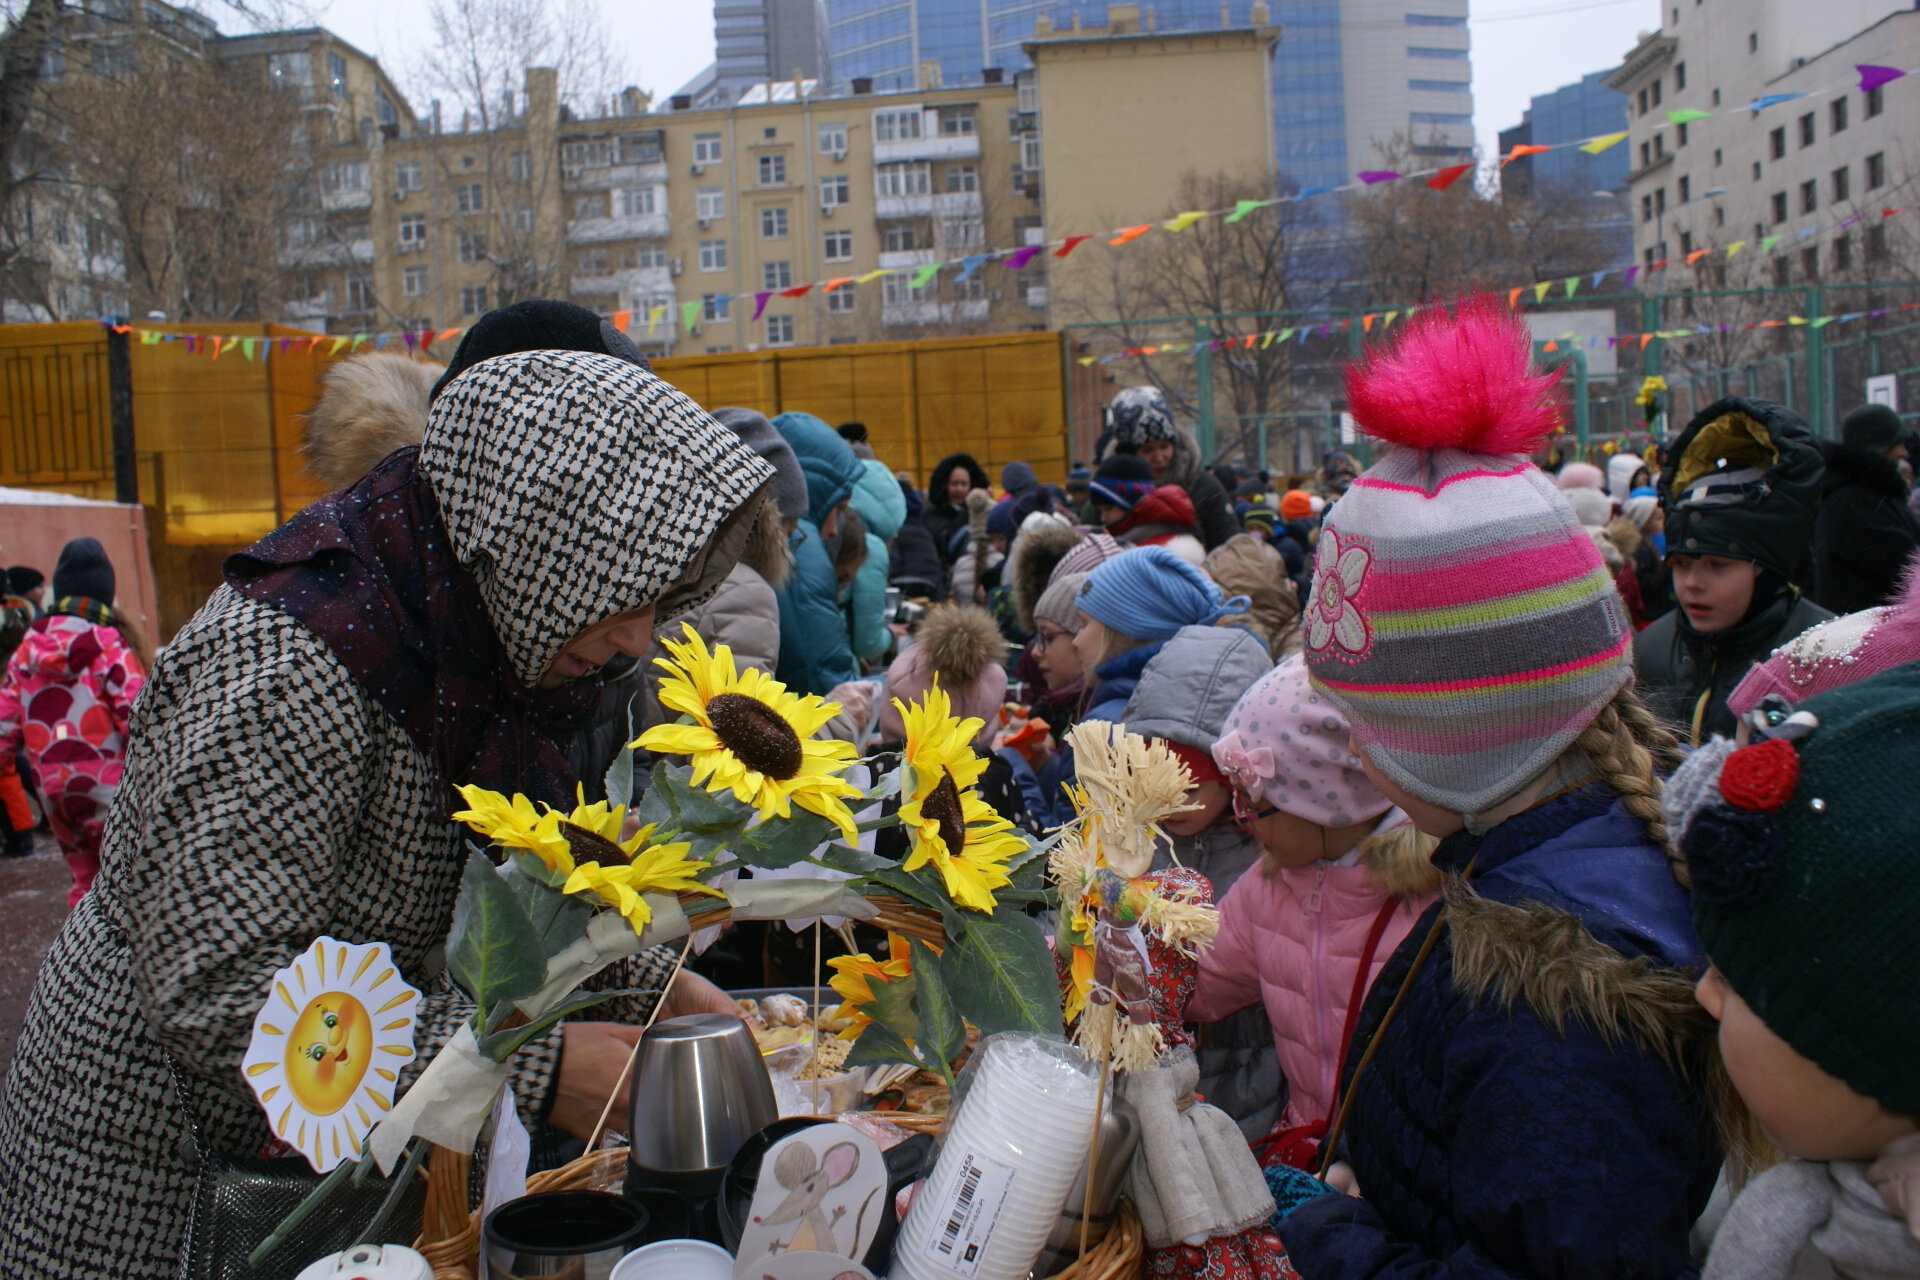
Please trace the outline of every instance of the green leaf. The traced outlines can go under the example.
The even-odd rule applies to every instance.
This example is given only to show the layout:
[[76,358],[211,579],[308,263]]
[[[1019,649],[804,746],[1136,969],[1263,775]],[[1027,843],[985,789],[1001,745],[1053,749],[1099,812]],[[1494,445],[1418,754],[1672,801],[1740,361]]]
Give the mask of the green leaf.
[[1058,1035],[1063,1031],[1058,979],[1039,924],[1010,904],[997,910],[989,917],[975,917],[962,937],[951,942],[939,959],[940,974],[964,1017],[987,1035],[1012,1030]]
[[533,855],[522,853],[515,857],[515,868],[506,880],[541,941],[544,957],[550,958],[583,936],[592,909],[586,902],[559,891],[567,878],[557,871],[551,871]]
[[888,1065],[898,1063],[921,1067],[928,1065],[901,1037],[882,1023],[876,1022],[864,1027],[845,1059],[845,1066],[852,1067]]
[[543,979],[545,957],[540,936],[513,890],[486,857],[474,853],[465,866],[448,944],[447,967],[456,983],[476,1002],[476,1025],[484,1029],[491,1008],[516,1001],[538,989]]
[[903,870],[898,864],[890,864],[886,867],[876,868],[866,873],[866,877],[875,884],[886,888],[915,904],[938,909],[941,897],[914,873]]
[[898,868],[899,863],[836,842],[831,844],[814,860],[824,867],[862,877],[868,876],[875,871]]
[[656,764],[653,773],[654,785],[648,796],[658,795],[671,809],[674,820],[672,825],[682,832],[717,836],[723,833],[736,834],[744,828],[753,812],[734,801],[730,792],[724,798],[691,785],[692,767],[671,765],[663,761]]
[[869,978],[869,984],[876,998],[870,1003],[859,1007],[874,1021],[887,1027],[904,1040],[918,1039],[919,1031],[919,1017],[916,1007],[918,988],[918,975],[911,973],[904,978],[888,982]]
[[838,828],[829,820],[807,811],[796,808],[790,818],[770,820],[752,828],[734,845],[736,856],[751,866],[768,869],[780,869],[806,860]]
[[930,1066],[952,1085],[951,1061],[965,1043],[965,1025],[940,974],[936,956],[930,948],[917,939],[910,942],[910,953],[918,987],[917,1007],[919,1032],[916,1042],[917,1047]]
[[501,1061],[570,1015],[611,999],[661,993],[657,988],[619,988],[578,992],[537,1021],[503,1030],[495,1030],[478,1041],[481,1051],[487,1055]]
[[623,807],[632,805],[635,750],[629,746],[623,748],[614,758],[604,776],[604,786],[608,802],[612,805]]

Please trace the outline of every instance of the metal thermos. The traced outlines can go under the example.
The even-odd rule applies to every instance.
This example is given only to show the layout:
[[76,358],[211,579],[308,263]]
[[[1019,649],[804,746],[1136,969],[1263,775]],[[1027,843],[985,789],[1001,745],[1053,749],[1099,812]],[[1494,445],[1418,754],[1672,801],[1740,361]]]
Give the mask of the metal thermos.
[[[1098,1239],[1114,1215],[1125,1177],[1139,1143],[1140,1129],[1136,1109],[1124,1099],[1110,1093],[1106,1101],[1090,1163],[1093,1189],[1091,1218],[1087,1218],[1089,1239]],[[1059,1218],[1032,1273],[1037,1276],[1055,1274],[1078,1256],[1090,1170],[1083,1169],[1073,1184]]]

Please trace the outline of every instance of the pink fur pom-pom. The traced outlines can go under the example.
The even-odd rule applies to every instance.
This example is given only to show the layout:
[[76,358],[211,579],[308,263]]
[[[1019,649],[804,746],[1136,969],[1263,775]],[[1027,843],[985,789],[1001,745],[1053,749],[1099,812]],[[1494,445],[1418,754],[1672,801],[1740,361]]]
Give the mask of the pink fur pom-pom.
[[1437,307],[1417,315],[1393,344],[1376,349],[1348,368],[1345,377],[1350,411],[1362,431],[1383,441],[1419,449],[1449,448],[1488,454],[1528,454],[1543,446],[1563,418],[1555,392],[1560,372],[1539,373],[1532,368],[1530,331],[1500,298],[1482,296],[1459,301],[1450,311]]

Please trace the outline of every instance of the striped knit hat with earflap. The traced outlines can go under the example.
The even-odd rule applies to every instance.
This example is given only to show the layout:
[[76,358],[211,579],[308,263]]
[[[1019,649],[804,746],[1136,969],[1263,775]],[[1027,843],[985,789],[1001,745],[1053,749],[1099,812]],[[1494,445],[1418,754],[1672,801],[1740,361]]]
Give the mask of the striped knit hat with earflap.
[[1350,409],[1361,429],[1387,447],[1329,512],[1318,547],[1312,592],[1304,614],[1305,656],[1314,684],[1345,714],[1371,763],[1411,795],[1468,816],[1490,809],[1548,768],[1631,678],[1628,618],[1597,551],[1552,480],[1527,460],[1560,422],[1553,375],[1533,371],[1528,330],[1498,299],[1478,298],[1418,315],[1393,345],[1373,352],[1346,372]]

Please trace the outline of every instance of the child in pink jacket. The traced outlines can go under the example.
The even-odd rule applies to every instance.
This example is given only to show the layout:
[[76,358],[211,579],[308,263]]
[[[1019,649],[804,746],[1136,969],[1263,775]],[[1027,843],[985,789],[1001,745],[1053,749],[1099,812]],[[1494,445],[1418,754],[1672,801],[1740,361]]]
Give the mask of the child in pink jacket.
[[125,620],[114,610],[115,574],[99,541],[82,537],[64,546],[53,577],[55,601],[46,615],[34,621],[9,662],[0,692],[0,753],[10,754],[25,748],[51,826],[73,873],[69,909],[87,892],[97,871],[104,824],[121,779],[130,711],[144,680],[145,668]]
[[1265,851],[1260,871],[1242,876],[1220,904],[1222,930],[1201,961],[1197,989],[1185,1012],[1191,1021],[1211,1022],[1261,1000],[1268,1014],[1289,1096],[1279,1123],[1261,1148],[1264,1162],[1309,1167],[1335,1107],[1338,1073],[1360,1002],[1375,975],[1435,896],[1441,879],[1426,856],[1432,847],[1367,779],[1349,748],[1349,725],[1309,684],[1304,662],[1295,656],[1276,667],[1248,689],[1229,714],[1212,753],[1232,786],[1235,815]]

